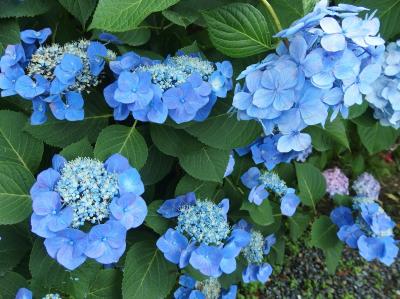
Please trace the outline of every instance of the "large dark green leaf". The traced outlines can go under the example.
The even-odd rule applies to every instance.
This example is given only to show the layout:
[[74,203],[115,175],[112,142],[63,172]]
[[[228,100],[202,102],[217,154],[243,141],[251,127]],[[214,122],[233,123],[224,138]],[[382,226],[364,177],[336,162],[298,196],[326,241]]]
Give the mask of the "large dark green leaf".
[[86,22],[93,12],[96,6],[97,2],[97,0],[58,0],[63,7],[80,21],[83,27],[85,27]]
[[63,149],[60,153],[63,156],[68,160],[71,160],[78,157],[93,157],[93,148],[91,144],[89,142],[87,138],[83,138],[83,139],[75,143],[69,145]]
[[26,0],[22,1],[18,0],[1,0],[0,18],[17,17],[29,17],[34,16],[45,13],[51,8],[52,0]]
[[308,13],[313,10],[314,7],[318,0],[268,0],[271,4],[276,12],[280,20],[282,26],[285,28],[289,27],[295,20],[299,19]]
[[16,226],[0,226],[0,234],[1,238],[0,247],[0,271],[4,271],[9,270],[16,266],[24,256],[30,248],[30,244],[27,240],[21,233]]
[[357,131],[361,141],[366,148],[370,154],[374,154],[380,151],[389,149],[395,142],[400,133],[396,130],[390,127],[385,127],[381,126],[377,121],[373,126],[369,126],[357,125]]
[[172,166],[174,162],[174,158],[170,156],[166,155],[161,152],[152,144],[149,149],[148,157],[146,163],[140,172],[143,181],[145,185],[151,185],[156,183],[163,179],[170,171]]
[[188,175],[185,175],[178,183],[175,190],[175,194],[176,196],[183,195],[189,192],[194,192],[198,198],[207,199],[212,199],[218,185],[217,183],[208,181],[204,181],[198,180]]

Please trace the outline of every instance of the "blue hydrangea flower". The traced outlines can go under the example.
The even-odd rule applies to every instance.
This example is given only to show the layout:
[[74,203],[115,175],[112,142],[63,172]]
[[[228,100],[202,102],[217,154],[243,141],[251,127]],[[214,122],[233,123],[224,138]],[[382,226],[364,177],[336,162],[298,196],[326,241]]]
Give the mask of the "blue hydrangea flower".
[[158,212],[168,218],[177,217],[177,225],[175,229],[169,228],[167,232],[158,239],[157,246],[163,253],[166,259],[173,263],[178,264],[180,268],[184,268],[189,264],[203,274],[212,277],[218,277],[223,273],[232,273],[236,268],[236,258],[239,254],[241,249],[249,243],[250,239],[250,235],[244,230],[240,228],[231,229],[227,220],[227,215],[229,208],[229,199],[224,199],[217,205],[209,201],[200,201],[195,199],[193,192],[184,196],[180,196],[175,199],[168,200],[159,208]]
[[264,200],[268,199],[271,193],[280,198],[280,208],[282,214],[291,217],[295,212],[300,202],[299,197],[295,194],[295,190],[287,187],[286,183],[280,179],[278,175],[273,172],[266,171],[262,172],[256,167],[252,167],[242,175],[241,180],[242,182],[250,191],[248,198],[249,202],[253,203],[260,206]]
[[376,180],[374,176],[366,172],[364,172],[354,181],[352,187],[355,192],[356,192],[357,196],[360,196],[369,198],[373,200],[378,200],[381,188],[381,187],[380,183]]
[[[33,297],[33,293],[28,289],[24,288],[20,288],[17,293],[15,299],[32,299]],[[57,293],[53,293],[55,294],[47,294],[41,299],[62,299],[62,297]]]
[[[281,42],[274,53],[269,55],[260,62],[248,67],[239,75],[238,80],[244,78],[243,86],[237,85],[232,104],[237,113],[239,120],[257,120],[261,125],[266,136],[278,133],[277,150],[283,153],[294,151],[301,152],[311,147],[311,136],[302,131],[309,126],[319,124],[324,125],[331,111],[331,121],[335,119],[339,113],[347,119],[350,106],[362,103],[362,95],[368,95],[373,90],[373,86],[380,74],[383,61],[382,56],[384,41],[379,34],[379,21],[373,14],[362,19],[357,15],[367,9],[349,5],[342,5],[329,7],[326,1],[317,4],[313,11],[301,19],[293,23],[291,27],[276,35],[288,39],[288,46]],[[395,117],[400,119],[400,113]]]
[[108,264],[117,262],[124,252],[126,245],[125,239],[127,230],[140,226],[144,221],[147,214],[147,207],[145,202],[140,196],[144,191],[144,185],[137,170],[131,167],[127,159],[118,153],[109,157],[104,163],[91,158],[79,158],[69,161],[59,155],[55,155],[52,160],[52,167],[41,172],[30,191],[32,201],[33,213],[31,217],[32,232],[46,239],[45,244],[48,254],[69,270],[73,270],[83,263],[88,257],[96,259],[99,263]]
[[[36,125],[43,124],[47,119],[47,112],[51,111],[55,118],[70,121],[77,121],[84,119],[83,100],[83,92],[90,92],[90,89],[98,85],[102,78],[101,73],[104,67],[106,59],[115,59],[115,54],[107,49],[101,43],[84,40],[68,43],[62,46],[55,44],[48,46],[44,44],[51,32],[48,27],[39,31],[27,30],[21,32],[21,44],[7,46],[4,54],[0,59],[0,88],[2,97],[9,96],[16,94],[27,100],[32,101],[33,111],[31,118],[31,124]],[[65,97],[67,104],[61,99]]]
[[110,107],[114,108],[114,117],[119,120],[126,119],[130,112],[136,120],[164,123],[168,115],[177,123],[192,121],[202,121],[207,118],[218,97],[223,99],[232,87],[232,65],[226,61],[214,64],[195,55],[186,55],[179,53],[175,56],[167,58],[161,62],[140,56],[130,51],[110,62],[110,67],[117,78],[117,86],[114,82],[104,90],[106,101]]
[[237,289],[237,285],[232,285],[227,289],[223,289],[219,281],[215,278],[210,278],[206,280],[202,281],[197,281],[188,275],[181,275],[179,279],[179,287],[174,293],[174,299],[194,299],[192,298],[200,299],[205,299],[209,298],[218,299],[232,299],[236,298]]
[[396,225],[392,220],[379,205],[369,198],[360,196],[353,199],[353,209],[346,207],[337,207],[331,213],[330,217],[333,223],[337,225],[339,229],[337,233],[338,238],[352,248],[357,248],[362,256],[368,261],[378,260],[388,266],[392,264],[397,256],[399,250],[397,242],[394,238],[393,229]]

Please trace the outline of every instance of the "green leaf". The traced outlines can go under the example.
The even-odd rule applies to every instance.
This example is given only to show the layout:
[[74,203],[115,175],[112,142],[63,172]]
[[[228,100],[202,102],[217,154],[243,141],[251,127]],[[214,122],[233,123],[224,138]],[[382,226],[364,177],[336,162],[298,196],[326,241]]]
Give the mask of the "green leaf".
[[175,160],[170,156],[166,155],[161,152],[152,144],[149,149],[148,157],[144,166],[140,171],[141,177],[145,185],[151,185],[156,183],[162,180],[170,171]]
[[347,130],[344,121],[339,116],[332,122],[327,122],[324,129],[320,126],[311,126],[306,129],[306,132],[310,134],[312,138],[312,143],[314,148],[315,148],[319,151],[326,151],[332,148],[335,142],[343,146],[348,149],[350,149],[349,140],[348,141]]
[[162,12],[162,15],[171,22],[177,25],[181,26],[185,28],[192,23],[199,17],[195,15],[183,15],[178,12],[171,10],[166,10]]
[[12,224],[20,222],[27,218],[31,212],[31,207],[32,203],[30,198],[29,191],[33,183],[34,179],[33,175],[19,164],[7,162],[0,162],[0,224]]
[[323,197],[326,191],[326,183],[325,179],[321,173],[319,169],[308,163],[301,163],[303,164],[296,163],[296,172],[300,193],[299,195],[303,204],[312,207],[315,212],[316,210],[316,205],[319,200]]
[[377,121],[372,127],[370,126],[357,125],[357,131],[362,143],[371,155],[381,151],[389,149],[395,142],[399,135],[399,131],[394,129],[390,127],[385,127],[381,126]]
[[26,288],[28,287],[28,283],[25,279],[24,277],[17,273],[13,272],[7,272],[1,275],[0,276],[0,298],[3,299],[14,299],[16,294],[19,289],[24,287]]
[[[16,19],[15,19],[9,18],[11,19],[1,19],[0,22],[0,29],[1,27],[0,36],[0,45],[1,43],[5,49],[8,45],[16,44],[20,43],[20,31],[18,23]],[[0,53],[2,52],[1,50]]]
[[189,175],[184,175],[178,183],[175,190],[175,196],[183,195],[189,192],[194,192],[198,198],[207,199],[212,199],[215,193],[218,184],[214,182],[204,181],[198,180],[194,178]]
[[90,290],[90,288],[99,272],[102,267],[97,261],[93,260],[87,260],[86,262],[76,269],[70,273],[69,293],[76,298],[86,298]]
[[272,207],[269,200],[264,200],[262,204],[258,206],[258,205],[248,202],[250,201],[244,200],[241,207],[241,210],[245,210],[249,212],[250,218],[257,224],[263,226],[271,225],[274,221],[274,219]]
[[105,298],[103,299],[112,298],[114,299],[121,298],[121,292],[120,288],[121,282],[121,274],[119,270],[113,269],[103,269],[96,274],[95,280],[91,283],[89,288],[89,292],[85,298],[92,299]]
[[26,238],[18,230],[16,226],[0,226],[0,234],[1,238],[0,247],[0,271],[4,271],[9,270],[16,266],[24,256],[30,248],[30,245]]
[[61,287],[67,288],[70,278],[69,272],[55,261],[54,259],[50,258],[46,251],[43,244],[43,240],[39,238],[34,243],[31,254],[29,262],[29,267],[32,277],[32,289],[42,290],[44,286],[48,288],[54,287],[58,289]]
[[71,160],[78,157],[93,157],[93,148],[87,138],[83,138],[83,139],[75,143],[69,145],[63,149],[60,153],[60,155],[64,156],[67,160]]
[[146,162],[148,154],[148,150],[146,142],[144,139],[134,126],[130,127],[121,125],[113,125],[104,129],[100,134],[97,140],[94,151],[94,156],[100,160],[103,161],[113,154],[119,153],[127,158],[132,166],[138,169],[142,168]]
[[24,124],[26,123],[27,119],[22,113],[2,110],[0,113],[0,161],[14,162],[19,164],[29,171],[35,171],[38,167],[42,158],[43,150],[43,143],[33,138],[24,132],[23,131]]
[[99,2],[93,17],[93,20],[90,26],[90,29],[96,28],[114,32],[121,32],[134,29],[151,13],[164,10],[172,5],[177,3],[180,0],[99,0]]
[[335,247],[340,242],[336,235],[337,229],[336,224],[332,223],[329,217],[322,215],[313,223],[311,231],[311,245],[324,250]]
[[45,13],[51,8],[52,0],[26,0],[22,1],[12,0],[2,0],[1,3],[0,18],[17,17],[30,17]]
[[335,141],[348,149],[350,149],[349,141],[348,138],[346,128],[344,121],[339,117],[337,117],[334,121],[326,123],[325,128],[326,133]]
[[[33,126],[29,124],[27,124],[24,129],[26,131],[34,137],[45,142],[47,144],[53,146],[62,148],[83,138],[87,137],[90,142],[95,142],[100,131],[107,126],[109,117],[112,117],[112,113],[104,106],[106,105],[97,99],[89,99],[85,104],[85,111],[86,115],[83,121],[74,122],[57,120],[53,118],[49,119],[45,124]],[[92,96],[97,96],[94,92]]]
[[148,213],[145,220],[145,224],[152,229],[157,233],[160,235],[164,233],[170,226],[170,221],[167,219],[161,216],[157,211],[159,208],[164,202],[164,200],[156,200],[152,202],[151,202],[148,207]]
[[377,9],[377,16],[379,17],[381,25],[380,28],[380,32],[383,37],[388,40],[393,38],[400,33],[400,29],[396,20],[399,20],[400,16],[400,0],[378,0],[380,1],[372,0],[362,0],[358,1],[354,1],[356,5],[363,6],[368,8],[372,11]]
[[366,101],[362,101],[364,102],[360,105],[354,105],[349,108],[349,115],[348,119],[353,119],[358,117],[364,114],[368,108],[368,102]]
[[131,299],[156,298],[165,298],[173,288],[175,284],[177,276],[177,270],[174,264],[167,262],[162,253],[154,246],[154,242],[150,240],[148,241],[142,241],[134,244],[129,250],[126,257],[124,275],[123,274],[122,288],[123,298]]
[[246,146],[256,139],[261,134],[262,130],[260,124],[254,121],[239,121],[233,116],[226,114],[223,114],[211,117],[203,122],[194,124],[184,129],[202,142],[210,146],[221,149],[229,150],[240,147]]
[[148,42],[151,36],[151,32],[150,29],[143,27],[144,28],[139,27],[138,28],[131,30],[123,32],[117,33],[112,33],[116,36],[123,42],[128,45],[133,46],[139,46],[144,44]]
[[159,150],[165,154],[170,156],[177,157],[184,152],[184,147],[197,142],[195,138],[192,137],[183,130],[177,130],[173,128],[163,125],[165,126],[150,124],[150,131],[151,137],[154,143]]
[[307,213],[303,213],[299,211],[297,211],[293,216],[288,218],[289,222],[290,234],[290,238],[294,241],[295,241],[300,237],[301,237],[307,228],[310,222],[310,215]]
[[326,264],[328,271],[329,274],[334,274],[339,263],[341,258],[343,249],[345,244],[341,242],[337,242],[335,246],[324,250],[324,254],[326,259]]
[[203,16],[207,24],[210,38],[214,46],[222,53],[235,58],[251,56],[257,54],[266,52],[272,49],[271,40],[271,33],[268,27],[265,19],[261,12],[251,5],[242,3],[235,3],[226,6],[203,12]]
[[269,0],[270,3],[279,17],[281,23],[284,29],[285,28],[289,27],[295,20],[299,19],[314,9],[315,5],[319,0]]
[[83,28],[85,28],[85,25],[87,21],[93,12],[96,6],[97,2],[97,0],[58,0],[61,5],[81,22]]
[[228,163],[230,151],[228,150],[222,150],[208,147],[204,145],[179,157],[180,164],[185,171],[192,176],[197,179],[201,180],[218,182],[222,182],[223,177]]

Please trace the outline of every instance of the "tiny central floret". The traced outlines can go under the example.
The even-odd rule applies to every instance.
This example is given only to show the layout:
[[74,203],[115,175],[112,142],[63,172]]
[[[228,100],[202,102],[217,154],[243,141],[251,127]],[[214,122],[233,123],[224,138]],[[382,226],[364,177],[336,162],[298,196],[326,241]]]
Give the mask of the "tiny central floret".
[[[64,55],[68,53],[76,56],[81,59],[83,67],[81,72],[78,76],[77,74],[75,83],[67,88],[71,91],[80,91],[87,90],[88,88],[97,86],[100,82],[100,78],[92,74],[90,70],[90,64],[87,50],[91,42],[85,39],[68,43],[62,46],[57,44],[53,44],[49,46],[43,46],[39,47],[32,57],[27,68],[27,73],[30,77],[38,73],[51,82],[55,77],[54,71],[56,67],[61,61]],[[108,50],[107,53],[107,59],[113,60],[117,56],[112,51]]]
[[227,220],[222,208],[210,201],[197,201],[195,205],[187,206],[183,206],[178,217],[178,223],[177,230],[182,233],[186,234],[200,243],[209,245],[210,244],[214,244],[218,245],[222,243],[223,240],[227,238],[230,230]]
[[221,285],[218,280],[217,278],[210,278],[208,279],[200,282],[196,282],[195,288],[200,291],[202,292],[206,299],[216,299],[220,298],[221,289]]
[[198,57],[194,57],[185,55],[171,57],[162,63],[146,66],[141,66],[135,71],[147,71],[151,73],[153,83],[158,85],[161,89],[165,90],[169,88],[177,86],[187,81],[188,77],[193,73],[196,72],[200,74],[204,80],[208,80],[208,76],[212,74],[215,70],[213,64],[210,62],[202,59]]
[[57,184],[55,190],[61,195],[63,204],[72,207],[74,211],[73,220],[73,227],[79,227],[86,221],[93,223],[99,222],[108,217],[109,213],[109,203],[118,193],[118,182],[115,174],[107,172],[102,163],[96,159],[86,158],[77,158],[65,164],[61,172],[61,177]]
[[276,173],[272,172],[264,172],[260,177],[260,179],[267,189],[271,190],[280,196],[286,194],[287,190],[287,188],[286,183],[282,180],[280,178]]
[[249,245],[247,246],[243,249],[243,254],[249,264],[261,264],[263,261],[263,256],[264,238],[263,236],[260,232],[252,230],[251,235],[251,239]]

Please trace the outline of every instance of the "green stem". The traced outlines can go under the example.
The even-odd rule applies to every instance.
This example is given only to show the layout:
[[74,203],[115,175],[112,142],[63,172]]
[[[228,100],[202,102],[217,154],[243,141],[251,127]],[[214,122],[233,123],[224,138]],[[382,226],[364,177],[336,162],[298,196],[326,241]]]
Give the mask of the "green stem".
[[235,185],[229,178],[225,178],[225,179],[232,187],[233,188],[243,195],[244,195],[243,189],[242,191],[241,188]]
[[272,17],[274,21],[276,28],[278,32],[283,30],[281,29],[283,29],[278,17],[275,11],[268,1],[266,0],[261,0],[261,1],[266,8],[269,13]]
[[135,120],[133,126],[133,128],[136,128],[137,122],[139,121]]

